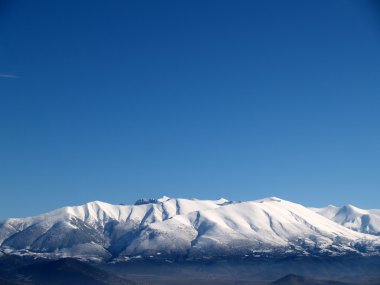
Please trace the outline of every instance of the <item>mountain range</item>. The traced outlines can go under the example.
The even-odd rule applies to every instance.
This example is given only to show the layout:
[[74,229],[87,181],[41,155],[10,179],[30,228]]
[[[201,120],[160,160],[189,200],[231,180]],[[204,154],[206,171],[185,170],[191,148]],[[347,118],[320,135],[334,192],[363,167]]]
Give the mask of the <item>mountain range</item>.
[[48,213],[32,217],[7,219],[0,223],[0,256],[7,255],[29,256],[56,259],[69,257],[87,260],[120,262],[140,259],[176,261],[181,260],[196,260],[228,258],[251,258],[301,256],[347,256],[351,255],[370,256],[380,255],[380,210],[363,210],[350,205],[341,207],[329,206],[325,208],[310,208],[275,197],[271,197],[254,201],[240,202],[229,201],[225,199],[214,200],[176,199],[164,197],[159,199],[139,200],[133,205],[114,205],[97,201],[78,206],[61,208]]
[[342,207],[337,207],[333,205],[330,205],[324,208],[309,208],[312,210],[323,216],[336,222],[350,229],[360,232],[380,236],[380,210],[364,210],[356,207],[352,205],[346,205]]

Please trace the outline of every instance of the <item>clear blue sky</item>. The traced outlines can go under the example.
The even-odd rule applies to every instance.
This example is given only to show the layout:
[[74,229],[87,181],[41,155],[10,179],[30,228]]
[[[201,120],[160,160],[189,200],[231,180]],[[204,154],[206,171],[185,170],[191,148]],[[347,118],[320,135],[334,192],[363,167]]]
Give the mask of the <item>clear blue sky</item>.
[[163,196],[209,198],[223,197],[235,200],[247,200],[275,196],[312,206],[352,203],[365,208],[380,208],[380,6],[374,1],[322,0],[314,1],[155,1],[28,1],[0,1],[0,218],[28,216],[63,206],[101,200],[113,203],[130,203],[138,198]]

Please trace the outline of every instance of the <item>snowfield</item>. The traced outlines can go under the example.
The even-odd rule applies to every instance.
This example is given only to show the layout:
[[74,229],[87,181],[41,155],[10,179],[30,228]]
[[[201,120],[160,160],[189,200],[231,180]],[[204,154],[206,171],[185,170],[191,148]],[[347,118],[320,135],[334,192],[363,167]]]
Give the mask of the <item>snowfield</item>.
[[18,219],[8,219],[0,224],[0,251],[11,254],[43,256],[48,258],[71,257],[95,260],[129,260],[134,258],[181,259],[195,259],[244,256],[249,257],[297,255],[345,255],[349,254],[370,255],[380,255],[380,219],[379,210],[363,210],[350,206],[339,207],[329,206],[321,209],[310,208],[274,197],[248,202],[232,202],[225,199],[214,200],[174,199],[163,197],[157,200],[139,201],[134,205],[115,205],[96,201],[81,206],[67,207],[33,217]]
[[364,210],[351,205],[346,205],[342,207],[338,207],[331,205],[324,208],[309,208],[319,214],[344,226],[352,230],[370,234],[380,236],[380,210]]

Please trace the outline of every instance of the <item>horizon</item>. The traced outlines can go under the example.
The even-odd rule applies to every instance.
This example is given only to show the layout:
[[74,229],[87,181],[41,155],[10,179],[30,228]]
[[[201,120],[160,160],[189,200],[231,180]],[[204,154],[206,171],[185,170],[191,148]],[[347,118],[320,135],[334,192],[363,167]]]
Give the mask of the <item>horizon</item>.
[[330,204],[341,206],[350,204],[363,209],[379,209],[380,191],[380,94],[380,7],[376,1],[271,1],[187,1],[115,1],[111,3],[67,1],[7,1],[0,1],[0,188],[2,196],[0,219],[32,216],[70,205],[81,205],[94,200],[129,204],[142,197],[195,197],[199,199],[225,198],[231,200],[253,200],[273,196],[309,207],[324,207]]
[[229,202],[240,203],[251,202],[255,202],[263,200],[269,200],[276,199],[296,204],[303,206],[308,209],[319,209],[331,207],[341,208],[349,206],[352,206],[361,210],[380,210],[378,209],[365,209],[361,208],[356,205],[352,204],[337,205],[333,204],[328,204],[321,207],[315,207],[312,205],[303,205],[299,203],[285,199],[281,197],[271,196],[263,197],[251,200],[232,200],[224,197],[220,197],[215,199],[199,199],[195,197],[169,197],[165,195],[157,198],[149,197],[143,197],[129,203],[112,203],[105,201],[97,200],[89,201],[85,203],[81,204],[70,205],[66,205],[39,213],[33,215],[18,217],[12,217],[0,218],[0,222],[6,221],[8,219],[18,219],[29,218],[49,213],[53,211],[69,207],[79,207],[84,206],[90,204],[102,203],[114,206],[139,206],[135,203],[140,200],[144,200],[150,203],[154,203],[148,201],[152,199],[154,200],[167,199],[167,200],[176,199],[198,201],[212,201],[225,200]]

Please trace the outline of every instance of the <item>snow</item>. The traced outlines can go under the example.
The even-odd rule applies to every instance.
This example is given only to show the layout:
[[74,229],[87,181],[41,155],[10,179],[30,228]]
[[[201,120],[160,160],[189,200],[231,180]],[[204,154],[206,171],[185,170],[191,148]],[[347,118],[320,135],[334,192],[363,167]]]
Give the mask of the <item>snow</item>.
[[341,208],[331,205],[324,208],[310,208],[275,197],[270,197],[254,201],[242,202],[231,202],[223,198],[216,200],[174,199],[165,196],[140,205],[114,205],[99,201],[95,201],[79,206],[67,207],[37,216],[20,219],[9,219],[0,225],[0,248],[18,252],[27,249],[30,254],[39,254],[69,256],[75,257],[108,259],[112,255],[124,260],[137,256],[152,256],[165,258],[169,255],[181,255],[195,258],[204,256],[233,255],[258,255],[271,252],[294,253],[308,255],[317,252],[334,255],[354,252],[359,253],[355,244],[360,244],[372,254],[379,254],[380,238],[366,233],[380,233],[380,210],[364,210],[348,205]]
[[159,227],[161,232],[164,232],[170,236],[170,231],[174,228],[187,228],[188,232],[193,228],[197,231],[197,235],[196,239],[189,241],[194,247],[209,250],[213,248],[219,248],[224,245],[227,248],[239,241],[239,243],[248,244],[251,248],[255,248],[255,246],[264,244],[268,247],[285,247],[296,244],[299,240],[308,240],[314,245],[322,246],[326,247],[335,244],[339,239],[354,242],[364,238],[372,241],[376,238],[352,231],[329,220],[300,205],[275,198],[270,198],[251,202],[247,202],[236,204],[232,204],[212,210],[200,211],[184,216],[177,216],[170,220],[171,225],[169,226],[167,221],[149,226],[138,239],[138,243],[149,243],[150,247],[156,240],[145,240],[145,232]]
[[338,207],[331,205],[324,208],[309,208],[319,214],[337,223],[355,231],[375,235],[380,235],[380,210],[367,210],[361,209],[352,205],[346,205],[342,207]]

